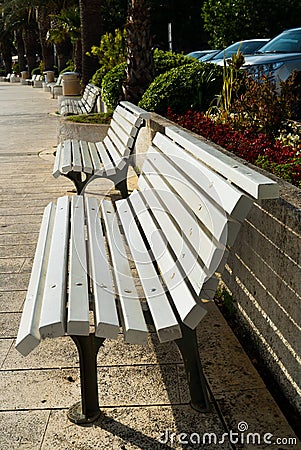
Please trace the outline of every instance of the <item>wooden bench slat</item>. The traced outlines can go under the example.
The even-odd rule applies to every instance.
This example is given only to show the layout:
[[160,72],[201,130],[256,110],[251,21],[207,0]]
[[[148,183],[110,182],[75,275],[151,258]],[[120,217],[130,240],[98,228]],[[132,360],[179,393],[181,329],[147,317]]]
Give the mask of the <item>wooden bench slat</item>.
[[79,141],[79,146],[80,146],[83,164],[83,170],[85,173],[92,174],[93,172],[93,165],[90,154],[87,141]]
[[181,338],[181,330],[165,293],[164,288],[160,282],[152,260],[140,233],[129,204],[127,200],[121,200],[115,203],[127,240],[129,246],[134,259],[135,263],[147,301],[154,323],[160,342]]
[[128,157],[130,153],[130,148],[129,146],[125,146],[123,142],[122,142],[112,129],[110,128],[105,139],[107,140],[110,139],[113,144],[119,152],[124,158],[128,158]]
[[108,175],[114,175],[116,172],[115,168],[111,160],[107,151],[107,150],[102,142],[97,142],[95,144],[101,160],[104,167],[103,168],[107,174]]
[[166,135],[180,144],[180,145],[187,146],[187,140],[189,143],[189,151],[201,159],[215,171],[217,171],[233,183],[239,186],[248,194],[259,200],[267,198],[270,199],[279,197],[279,187],[277,183],[242,164],[234,160],[229,156],[213,148],[213,146],[201,141],[195,137],[175,126],[165,128]]
[[114,163],[115,168],[115,172],[117,170],[122,170],[125,166],[127,162],[127,158],[126,156],[121,154],[108,137],[104,138],[104,143]]
[[105,243],[99,215],[99,207],[96,198],[86,197],[86,207],[88,231],[88,251],[90,256],[91,272],[91,281],[93,290],[95,309],[95,336],[116,339],[119,332],[119,323],[115,300],[114,290],[112,282],[112,278],[106,252]]
[[72,151],[72,170],[77,172],[81,172],[82,168],[82,163],[79,145],[79,141],[75,139],[72,139],[71,143]]
[[39,329],[39,314],[42,304],[42,293],[44,289],[46,268],[48,260],[52,229],[53,227],[55,211],[55,207],[53,203],[51,203],[45,208],[43,216],[33,264],[24,306],[16,341],[16,348],[22,355],[26,356],[36,347],[37,347],[41,339]]
[[65,333],[65,322],[66,310],[65,306],[66,296],[67,268],[67,256],[69,233],[69,201],[67,196],[58,198],[53,228],[53,234],[50,247],[43,299],[41,312],[39,329],[42,338],[63,336]]
[[144,318],[141,305],[129,264],[124,244],[118,227],[117,216],[110,201],[103,201],[101,204],[102,215],[106,228],[106,234],[108,241],[113,264],[114,276],[118,291],[118,296],[121,312],[125,342],[132,343],[138,343],[145,344],[147,341],[147,327]]
[[57,178],[61,175],[60,168],[61,164],[60,163],[62,153],[63,145],[61,142],[57,147],[55,161],[52,174],[53,174],[54,177]]
[[89,142],[88,141],[88,145],[92,162],[93,166],[93,168],[95,172],[102,171],[102,164],[99,157],[97,149],[95,143]]
[[139,107],[130,102],[126,101],[121,101],[120,104],[121,105],[125,108],[129,110],[131,113],[139,115],[142,119],[147,119],[150,117],[150,113]]
[[[114,133],[117,137],[119,141],[121,141],[124,147],[132,147],[134,141],[133,137],[128,135],[119,125],[116,121],[112,120],[110,124],[110,128],[108,131],[108,134],[111,138],[111,134],[112,134]],[[112,138],[113,142],[114,140],[114,135]]]
[[70,268],[68,288],[68,304],[67,331],[69,335],[89,335],[89,289],[87,276],[88,272],[86,249],[84,210],[83,196],[73,196],[71,200],[71,211],[70,250],[70,256],[69,260]]
[[127,135],[128,136],[130,136],[135,137],[137,133],[137,127],[133,126],[133,124],[125,119],[121,114],[120,115],[117,109],[116,109],[113,114],[112,121],[116,122],[124,131]]
[[64,152],[61,153],[60,165],[60,169],[61,173],[65,174],[72,170],[72,159],[71,140],[69,139],[64,142]]
[[136,191],[135,195],[131,195],[129,199],[136,215],[147,237],[156,261],[160,270],[165,283],[172,297],[180,317],[183,322],[193,330],[202,319],[206,313],[205,309],[200,303],[192,291],[183,280],[185,276],[179,268],[170,251],[166,242],[161,233],[157,228],[156,224],[154,223],[145,203],[144,204],[142,193]]
[[[214,237],[221,243],[227,242],[227,237],[229,234],[229,221],[224,213],[212,203],[208,202],[201,191],[198,191],[196,187],[189,184],[187,177],[183,175],[167,161],[163,155],[158,152],[155,148],[152,148],[152,152],[148,154],[148,157],[143,166],[142,170],[148,179],[152,182],[155,189],[166,189],[166,180],[169,184],[172,192],[180,196],[187,205],[189,205],[194,214],[195,214]],[[163,177],[158,177],[156,173],[161,173]],[[138,184],[140,188],[140,177]],[[141,184],[143,183],[143,179],[141,179]]]
[[[143,195],[154,216],[158,222],[159,227],[164,233],[186,275],[190,281],[196,293],[199,294],[205,280],[212,276],[214,272],[218,271],[228,251],[222,246],[218,246],[210,240],[185,208],[181,208],[181,204],[174,195],[166,195],[168,192],[160,191],[160,199],[166,197],[168,205],[163,206],[152,190],[144,190]],[[183,213],[183,219],[181,223],[176,226],[174,217],[178,218]],[[185,232],[185,227],[187,230],[187,236]],[[202,261],[201,265],[198,255]],[[191,250],[190,244],[194,248]]]
[[[167,137],[158,132],[153,142],[177,167],[178,169],[187,174],[192,181],[210,197],[212,201],[218,205],[230,215],[235,218],[243,221],[249,211],[253,201],[250,197],[244,194],[233,185],[216,173],[211,170],[198,160],[190,153],[183,149],[173,142]],[[200,177],[200,172],[203,175]]]
[[138,128],[142,125],[143,121],[143,119],[138,115],[134,114],[123,107],[122,108],[119,104],[116,108],[116,110],[121,117],[122,117],[133,126]]

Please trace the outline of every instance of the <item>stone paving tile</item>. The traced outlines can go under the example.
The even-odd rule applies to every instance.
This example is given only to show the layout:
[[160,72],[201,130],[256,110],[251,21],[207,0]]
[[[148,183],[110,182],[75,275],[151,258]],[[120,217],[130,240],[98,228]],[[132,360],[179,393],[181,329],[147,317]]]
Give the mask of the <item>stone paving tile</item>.
[[[173,343],[168,343],[160,344],[155,336],[149,338],[148,345],[144,346],[140,345],[136,345],[124,344],[123,336],[121,333],[117,340],[106,340],[103,347],[100,348],[98,355],[98,366],[117,366],[136,365],[145,365],[163,363],[167,364],[178,363],[182,363],[180,355]],[[36,349],[31,352],[27,357],[23,357],[12,345],[3,365],[3,369],[21,369],[73,367],[78,366],[78,354],[75,345],[69,337],[50,339],[43,340]]]
[[20,317],[21,319],[21,313],[13,313],[15,312],[3,313],[4,312],[0,313],[0,338],[13,338],[17,336],[17,331],[19,327]]
[[[0,273],[16,273],[20,272],[21,269],[24,264],[25,258],[0,258]],[[1,252],[1,247],[0,250]]]
[[[280,441],[277,446],[276,438],[297,438],[288,424],[279,408],[266,388],[258,389],[251,389],[243,390],[230,388],[227,395],[216,396],[218,404],[221,409],[230,430],[237,433],[238,443],[241,443],[244,437],[247,439],[247,433],[250,433],[248,445],[241,447],[250,450],[267,450],[272,448],[276,450],[297,449],[301,449],[301,443],[298,439],[296,444],[292,445],[281,445]],[[268,442],[263,441],[265,435]],[[245,433],[241,433],[244,429]]]
[[1,369],[3,365],[9,351],[12,345],[13,341],[13,339],[0,339],[0,367]]
[[[116,450],[154,450],[185,449],[189,450],[200,448],[206,450],[219,447],[214,447],[207,442],[215,436],[218,440],[222,435],[224,430],[220,423],[219,416],[213,411],[210,415],[197,413],[188,406],[162,406],[160,407],[118,408],[103,409],[100,417],[94,424],[84,427],[79,427],[70,423],[66,417],[66,411],[52,411],[41,450]],[[222,445],[223,450],[231,450],[230,444],[226,442]],[[210,438],[206,433],[211,433],[213,437]],[[185,443],[181,443],[184,439]]]
[[1,240],[0,243],[0,251],[1,257],[6,258],[12,257],[10,258],[21,257],[23,258],[28,257],[33,257],[35,253],[36,245],[34,243],[20,244],[1,245]]
[[240,389],[255,388],[264,387],[264,384],[251,362],[246,356],[239,343],[215,304],[213,303],[207,303],[207,308],[209,312],[202,321],[197,330],[200,354],[203,367],[212,389],[217,393],[223,392],[236,386]]
[[[164,366],[149,365],[143,366],[98,367],[99,393],[99,402],[104,407],[118,406],[153,405],[162,405],[170,403],[179,403],[179,391],[176,366]],[[72,368],[65,369],[25,370],[0,371],[0,402],[2,410],[52,408],[67,408],[80,399],[80,389],[79,370]],[[161,382],[163,377],[166,383]]]
[[0,427],[1,431],[0,436],[0,448],[4,450],[40,450],[46,427],[49,419],[50,413],[49,411],[10,411],[8,412],[0,412]]
[[0,291],[10,290],[26,290],[28,286],[30,274],[28,273],[24,273],[16,274],[12,273],[4,274],[0,273]]
[[21,312],[21,310],[26,295],[26,291],[25,290],[23,291],[4,291],[0,292],[0,312],[6,312],[4,313],[13,312]]

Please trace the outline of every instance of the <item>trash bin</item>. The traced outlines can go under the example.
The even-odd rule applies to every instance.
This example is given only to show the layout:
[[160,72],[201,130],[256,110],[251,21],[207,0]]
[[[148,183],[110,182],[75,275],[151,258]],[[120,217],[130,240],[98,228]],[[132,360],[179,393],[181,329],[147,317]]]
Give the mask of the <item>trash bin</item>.
[[80,84],[79,73],[73,72],[65,72],[62,76],[63,96],[76,96],[80,95]]
[[45,79],[46,83],[49,83],[54,82],[54,71],[44,71],[43,74],[45,75]]
[[28,71],[22,71],[21,74],[21,79],[24,80],[28,79],[29,77]]

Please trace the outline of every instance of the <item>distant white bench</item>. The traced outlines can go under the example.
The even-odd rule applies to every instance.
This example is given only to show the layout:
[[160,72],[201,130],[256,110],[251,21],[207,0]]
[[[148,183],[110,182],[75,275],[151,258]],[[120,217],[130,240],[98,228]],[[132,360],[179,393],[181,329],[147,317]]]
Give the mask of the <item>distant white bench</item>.
[[77,98],[71,98],[67,97],[62,100],[60,110],[60,115],[69,115],[88,114],[93,112],[96,106],[97,100],[101,93],[100,88],[92,84],[88,84],[85,88],[84,92],[81,98],[75,99]]
[[[78,196],[58,198],[57,205],[50,203],[45,209],[29,285],[16,343],[16,349],[25,356],[38,346],[41,339],[69,335],[78,347],[80,360],[82,401],[70,408],[68,418],[75,423],[91,422],[99,416],[96,360],[98,351],[105,339],[116,339],[121,328],[127,343],[146,344],[149,329],[144,314],[148,316],[161,342],[174,340],[183,356],[193,408],[200,411],[208,410],[209,404],[205,381],[199,358],[195,329],[206,313],[206,304],[202,300],[213,300],[217,285],[215,273],[224,271],[229,249],[233,246],[241,225],[251,208],[254,200],[277,198],[279,194],[278,185],[274,182],[177,127],[166,128],[166,135],[157,133],[147,153],[139,180],[139,191],[135,191],[127,198],[113,203],[107,199],[99,204],[95,197]],[[139,298],[136,285],[141,284],[143,292]]]
[[53,99],[59,97],[57,96],[62,94],[62,79],[63,81],[62,75],[59,75],[56,81],[55,82],[47,83],[47,86],[49,86],[51,93],[51,95]]
[[82,193],[90,181],[96,178],[106,178],[111,179],[114,183],[116,188],[119,189],[123,197],[127,197],[128,193],[127,186],[127,173],[130,160],[130,156],[133,150],[136,138],[141,127],[145,124],[145,120],[149,117],[149,113],[142,109],[128,102],[123,101],[116,107],[106,136],[104,140],[96,143],[73,139],[68,139],[58,145],[53,170],[53,176],[56,178],[63,175],[72,180],[76,188],[78,194]]
[[34,87],[42,87],[43,77],[43,76],[39,74],[35,74],[30,78],[26,79],[26,83],[31,86]]

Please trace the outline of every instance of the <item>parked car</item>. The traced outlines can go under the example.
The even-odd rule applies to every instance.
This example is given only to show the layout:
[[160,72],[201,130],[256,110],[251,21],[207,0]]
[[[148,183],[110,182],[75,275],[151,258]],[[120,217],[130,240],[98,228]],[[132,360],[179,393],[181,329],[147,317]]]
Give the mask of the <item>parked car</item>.
[[295,28],[286,30],[279,34],[258,50],[254,56],[246,56],[243,68],[255,74],[263,73],[271,79],[275,81],[277,88],[279,88],[281,81],[285,81],[293,71],[301,71],[301,28]]
[[207,49],[208,50],[194,51],[189,53],[185,56],[196,58],[195,59],[199,60],[210,55],[214,55],[219,50],[215,50]]
[[257,51],[269,41],[269,39],[254,39],[248,40],[239,41],[227,47],[216,54],[211,58],[207,60],[211,62],[216,63],[223,62],[224,59],[231,58],[232,54],[236,54],[239,49],[243,55],[253,54]]

